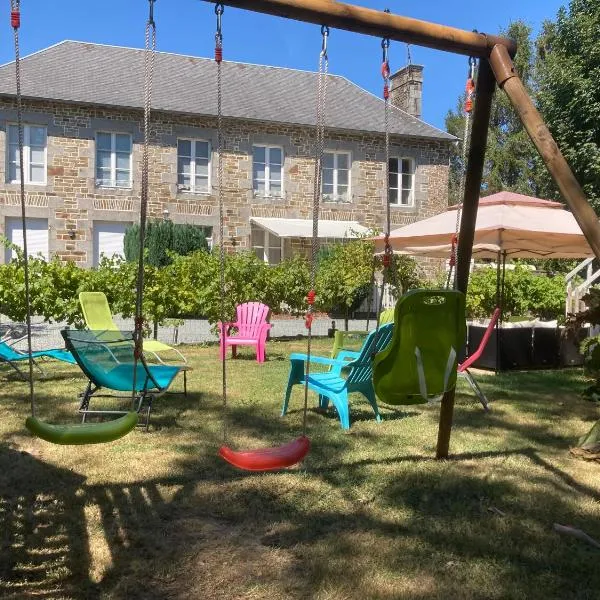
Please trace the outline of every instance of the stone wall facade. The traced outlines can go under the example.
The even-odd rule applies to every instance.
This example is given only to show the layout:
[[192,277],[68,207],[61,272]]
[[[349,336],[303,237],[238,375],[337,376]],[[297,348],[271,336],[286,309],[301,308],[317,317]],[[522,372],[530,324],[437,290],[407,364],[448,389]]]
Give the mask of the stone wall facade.
[[[47,127],[47,184],[26,186],[28,216],[48,219],[50,255],[86,266],[92,265],[94,223],[98,221],[133,223],[138,219],[143,141],[141,112],[54,102],[25,101],[23,123]],[[251,216],[298,218],[311,218],[314,164],[312,156],[313,128],[224,119],[224,174],[223,191],[226,208],[224,242],[228,248],[246,249],[250,244]],[[216,148],[217,142],[216,119],[153,112],[149,164],[149,215],[161,219],[166,210],[173,222],[198,224],[214,228],[214,242],[218,244],[217,165]],[[323,202],[321,218],[357,221],[366,226],[383,228],[385,217],[385,153],[383,135],[328,131],[326,137],[326,150],[350,152],[351,156],[351,185],[349,202]],[[423,139],[392,137],[391,156],[413,159],[415,164],[414,207],[392,206],[392,225],[396,227],[444,211],[448,200],[449,142]],[[95,173],[95,136],[98,131],[130,134],[133,140],[132,161],[132,185],[130,189],[97,187]],[[193,194],[180,191],[177,185],[177,138],[207,139],[211,145],[210,186],[208,194]],[[285,153],[282,198],[258,197],[252,188],[252,144],[272,144],[282,147]],[[6,183],[6,124],[17,122],[14,102],[2,98],[0,107],[0,232],[5,232],[6,218],[20,216],[18,185]]]

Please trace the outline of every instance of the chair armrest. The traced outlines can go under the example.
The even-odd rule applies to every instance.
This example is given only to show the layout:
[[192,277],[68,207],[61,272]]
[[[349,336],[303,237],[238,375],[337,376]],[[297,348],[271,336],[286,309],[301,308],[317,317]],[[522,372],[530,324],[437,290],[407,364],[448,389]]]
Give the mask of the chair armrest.
[[218,321],[217,323],[217,327],[220,332],[225,331],[226,334],[228,334],[231,327],[236,327],[240,324],[237,322],[224,322]]
[[[350,365],[351,363],[344,360],[334,359],[318,356],[310,356],[310,362],[312,363],[325,365],[332,366],[341,366],[341,367]],[[290,355],[290,361],[299,361],[306,362],[308,358],[306,354],[298,353],[294,353]]]
[[348,359],[354,360],[360,357],[360,352],[347,350],[343,350],[338,353],[338,354],[335,360],[340,361],[345,361]]

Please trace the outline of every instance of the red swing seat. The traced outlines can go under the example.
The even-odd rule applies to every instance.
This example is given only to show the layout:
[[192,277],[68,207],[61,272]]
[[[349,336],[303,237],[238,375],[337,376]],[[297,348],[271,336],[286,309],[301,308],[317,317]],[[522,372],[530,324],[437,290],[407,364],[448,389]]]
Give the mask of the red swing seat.
[[302,436],[287,444],[281,446],[268,448],[262,448],[253,450],[235,451],[226,446],[222,446],[219,450],[219,455],[230,464],[240,469],[250,471],[271,471],[289,467],[301,462],[308,453],[310,448],[310,441],[306,436]]

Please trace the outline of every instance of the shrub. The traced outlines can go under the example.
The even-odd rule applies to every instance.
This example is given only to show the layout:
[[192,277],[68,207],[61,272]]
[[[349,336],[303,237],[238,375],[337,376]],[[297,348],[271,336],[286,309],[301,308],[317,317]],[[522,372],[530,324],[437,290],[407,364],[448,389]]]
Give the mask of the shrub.
[[[208,250],[204,227],[187,224],[175,224],[169,220],[165,221],[151,221],[147,223],[145,239],[145,248],[147,252],[146,263],[156,267],[168,266],[172,261],[172,253],[184,256],[199,250]],[[124,241],[124,249],[126,260],[132,262],[137,262],[139,255],[139,224],[134,224],[126,229]]]
[[[522,265],[516,264],[514,270],[506,271],[503,308],[505,317],[518,316],[546,319],[557,319],[563,316],[565,297],[565,282],[563,276],[548,277],[544,275],[537,275]],[[496,269],[477,269],[470,277],[467,299],[467,318],[484,318],[490,316],[497,304],[496,291]]]

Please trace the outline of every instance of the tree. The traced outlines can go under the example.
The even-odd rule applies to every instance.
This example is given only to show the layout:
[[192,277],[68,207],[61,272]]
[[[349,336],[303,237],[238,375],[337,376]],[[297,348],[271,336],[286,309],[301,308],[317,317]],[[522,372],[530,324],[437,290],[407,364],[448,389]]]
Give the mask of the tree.
[[600,0],[571,0],[568,9],[560,8],[555,22],[546,22],[537,41],[537,61],[536,68],[539,87],[537,94],[538,106],[557,143],[596,212],[600,212],[600,42],[598,35],[600,28]]
[[[520,120],[505,94],[496,92],[493,100],[482,184],[482,195],[487,195],[506,190],[532,195],[538,195],[540,164],[537,158],[537,153]],[[533,43],[531,37],[531,27],[524,22],[519,20],[510,23],[504,34],[517,42],[519,48],[515,60],[516,68],[525,86],[531,94],[534,90],[533,69]],[[460,201],[459,196],[460,183],[464,172],[464,166],[462,162],[462,147],[458,146],[451,157],[450,170],[450,203],[454,204]],[[459,99],[457,109],[449,111],[446,117],[446,127],[448,132],[462,139],[464,135],[465,116],[463,110],[465,97],[464,93]]]

